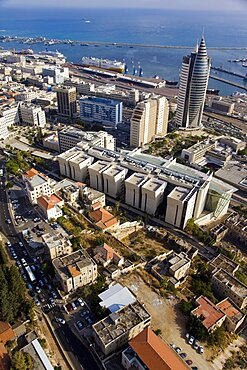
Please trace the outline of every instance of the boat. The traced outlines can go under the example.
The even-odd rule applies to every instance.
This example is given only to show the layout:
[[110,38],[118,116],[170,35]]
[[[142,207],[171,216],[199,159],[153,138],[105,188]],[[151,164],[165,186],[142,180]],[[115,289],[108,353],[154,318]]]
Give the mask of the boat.
[[218,95],[220,90],[216,89],[207,89],[206,93],[212,95]]
[[[169,86],[177,86],[178,85],[178,81],[176,81],[166,80],[166,85]],[[153,78],[158,78],[156,77],[155,77]]]
[[42,55],[53,57],[60,59],[65,59],[65,56],[57,50],[55,51],[49,51],[47,48],[45,51],[41,51],[37,54]]
[[85,20],[85,23],[91,23],[91,21],[89,20]]
[[85,66],[92,66],[101,68],[114,71],[123,73],[125,69],[125,64],[126,63],[115,60],[104,59],[93,57],[83,57],[82,60],[82,65]]
[[243,63],[242,62],[242,67],[247,67],[247,62]]

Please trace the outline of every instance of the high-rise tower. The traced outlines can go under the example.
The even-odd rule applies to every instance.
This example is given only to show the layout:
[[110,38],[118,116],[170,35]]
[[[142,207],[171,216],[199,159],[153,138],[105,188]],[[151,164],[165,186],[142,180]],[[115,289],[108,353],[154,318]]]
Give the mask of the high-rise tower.
[[199,48],[196,44],[195,50],[189,55],[184,57],[180,76],[180,80],[176,120],[176,125],[182,128],[196,128],[201,126],[202,117],[205,99],[209,76],[211,63],[211,59],[208,57],[204,37],[202,37]]

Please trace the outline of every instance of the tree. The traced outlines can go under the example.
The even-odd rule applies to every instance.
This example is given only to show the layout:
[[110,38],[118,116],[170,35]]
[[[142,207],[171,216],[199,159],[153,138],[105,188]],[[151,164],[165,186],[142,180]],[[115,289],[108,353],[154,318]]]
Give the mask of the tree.
[[159,329],[157,329],[153,332],[158,336],[160,336],[162,333],[161,329],[157,328]]
[[12,356],[11,359],[11,369],[16,370],[29,370],[33,368],[33,360],[31,356],[27,353],[20,351],[15,351]]
[[193,310],[194,306],[191,302],[186,302],[188,301],[183,300],[180,305],[180,308],[182,312],[186,315],[190,315],[191,311]]
[[4,248],[3,247],[1,243],[0,246],[0,265],[2,265],[7,264],[8,260],[8,258]]
[[203,341],[207,339],[209,335],[206,329],[203,325],[199,318],[193,315],[191,315],[187,324],[188,330],[191,334],[192,335],[199,340],[201,340]]

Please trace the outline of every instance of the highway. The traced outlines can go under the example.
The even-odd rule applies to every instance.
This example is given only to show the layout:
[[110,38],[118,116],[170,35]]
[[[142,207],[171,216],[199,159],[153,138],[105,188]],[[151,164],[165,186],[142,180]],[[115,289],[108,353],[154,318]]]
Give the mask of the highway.
[[[55,316],[64,317],[64,311],[58,305],[50,311],[48,315],[54,331],[61,345],[63,350],[67,355],[69,357],[68,369],[72,368],[76,370],[101,370],[101,366],[97,362],[90,351],[89,348],[84,345],[73,332],[67,323],[61,326],[54,321]],[[22,237],[21,233],[16,229],[13,218],[9,209],[9,205],[7,191],[5,184],[5,175],[0,178],[0,230],[10,242],[17,256],[19,261],[24,257],[28,265],[32,264],[35,265],[25,242]],[[42,289],[41,295],[46,299],[49,297],[49,290]],[[22,202],[21,207],[25,213],[27,207],[25,205],[26,199],[22,197],[21,202]],[[3,168],[5,174],[5,163],[3,157],[0,160],[0,168]],[[27,253],[24,256],[23,249],[19,244],[20,240],[22,242]],[[41,279],[39,272],[35,272],[37,279]],[[6,220],[11,220],[11,223],[7,223]],[[52,283],[49,279],[49,282],[52,286]],[[11,258],[11,253],[8,251]],[[35,283],[31,285],[34,287]],[[73,366],[69,366],[70,363]]]

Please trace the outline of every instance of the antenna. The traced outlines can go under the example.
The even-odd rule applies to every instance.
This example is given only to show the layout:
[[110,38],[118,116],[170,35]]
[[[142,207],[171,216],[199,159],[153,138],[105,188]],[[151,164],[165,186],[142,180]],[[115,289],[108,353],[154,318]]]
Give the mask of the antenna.
[[205,27],[203,25],[202,32],[202,38],[204,38]]

